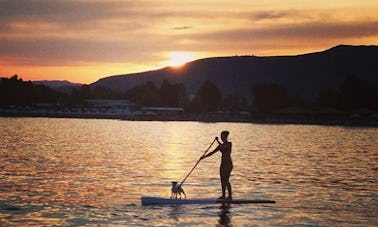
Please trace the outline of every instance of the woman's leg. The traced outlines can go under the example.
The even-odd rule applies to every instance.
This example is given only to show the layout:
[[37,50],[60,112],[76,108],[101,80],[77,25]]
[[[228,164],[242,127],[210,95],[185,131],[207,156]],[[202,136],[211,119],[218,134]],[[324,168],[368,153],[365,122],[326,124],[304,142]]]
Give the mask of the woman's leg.
[[226,172],[225,170],[221,168],[220,172],[220,176],[221,184],[222,193],[221,197],[218,198],[220,199],[224,199],[225,197],[225,193],[227,186],[227,177]]
[[228,195],[231,200],[232,196],[232,188],[230,183],[229,180],[232,169],[232,167],[230,168],[222,168],[220,172],[221,184],[222,190],[222,194],[221,198],[225,198],[226,190],[228,191]]
[[227,187],[229,198],[230,199],[232,199],[232,188],[230,182],[228,182]]
[[230,168],[230,169],[227,173],[225,181],[225,186],[227,187],[228,193],[228,198],[231,199],[232,199],[232,189],[230,181],[229,182],[231,172],[232,170],[232,168]]

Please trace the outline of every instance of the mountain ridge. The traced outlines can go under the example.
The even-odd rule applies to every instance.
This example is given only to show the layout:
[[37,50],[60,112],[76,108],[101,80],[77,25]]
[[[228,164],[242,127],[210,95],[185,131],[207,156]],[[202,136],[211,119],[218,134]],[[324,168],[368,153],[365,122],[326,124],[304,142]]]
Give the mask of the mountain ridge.
[[81,86],[84,84],[71,82],[67,80],[36,80],[34,81],[30,81],[34,84],[40,85],[44,85],[50,87],[55,88],[69,86],[78,87],[76,86]]
[[160,69],[137,73],[116,75],[102,78],[89,86],[103,86],[118,91],[126,91],[138,85],[151,81],[157,85],[161,84],[163,80],[167,80],[171,83],[183,83],[187,90],[188,95],[194,95],[203,82],[207,80],[212,81],[221,91],[223,95],[234,94],[238,94],[245,97],[250,98],[252,85],[261,82],[274,82],[283,85],[288,88],[289,92],[293,94],[298,93],[305,97],[315,97],[324,89],[336,89],[348,75],[353,75],[378,85],[378,65],[375,63],[378,58],[378,46],[374,45],[361,45],[357,46],[345,45],[338,45],[323,51],[295,55],[275,56],[236,56],[214,57],[195,60],[186,64],[180,68],[170,67],[165,67]]

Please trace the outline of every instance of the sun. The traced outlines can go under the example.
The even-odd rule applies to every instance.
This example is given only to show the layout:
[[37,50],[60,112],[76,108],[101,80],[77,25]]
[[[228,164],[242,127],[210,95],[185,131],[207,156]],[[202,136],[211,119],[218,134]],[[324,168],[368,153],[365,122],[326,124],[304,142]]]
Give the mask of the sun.
[[169,55],[170,60],[167,63],[168,66],[175,67],[179,67],[190,61],[194,60],[194,54],[193,54],[189,52],[171,52]]

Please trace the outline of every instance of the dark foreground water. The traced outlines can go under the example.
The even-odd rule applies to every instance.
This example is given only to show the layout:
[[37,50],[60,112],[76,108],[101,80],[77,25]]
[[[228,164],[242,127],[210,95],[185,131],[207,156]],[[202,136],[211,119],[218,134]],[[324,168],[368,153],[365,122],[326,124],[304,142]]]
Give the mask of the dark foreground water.
[[[0,226],[59,225],[71,226],[86,225],[131,226],[192,226],[196,225],[211,226],[229,225],[238,226],[378,226],[378,128],[359,128],[291,125],[264,125],[229,123],[167,122],[138,122],[110,120],[29,118],[0,118]],[[235,198],[264,198],[276,200],[277,204],[213,205],[142,206],[139,199],[143,195],[152,195],[166,197],[170,196],[170,182],[174,180],[181,181],[215,137],[224,129],[231,131],[230,139],[233,143],[233,154],[234,168],[231,178]],[[184,185],[188,197],[214,198],[221,194],[218,175],[220,156],[215,155],[200,163]]]

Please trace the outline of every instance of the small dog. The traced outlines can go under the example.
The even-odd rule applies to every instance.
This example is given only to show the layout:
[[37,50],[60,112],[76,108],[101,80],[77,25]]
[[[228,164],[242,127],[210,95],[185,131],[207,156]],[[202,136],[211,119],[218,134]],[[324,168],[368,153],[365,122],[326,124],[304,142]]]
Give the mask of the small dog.
[[172,184],[171,193],[171,197],[169,198],[174,199],[172,198],[178,199],[178,195],[181,200],[181,194],[184,194],[186,200],[186,195],[183,189],[179,183],[178,185],[178,182],[173,181]]

